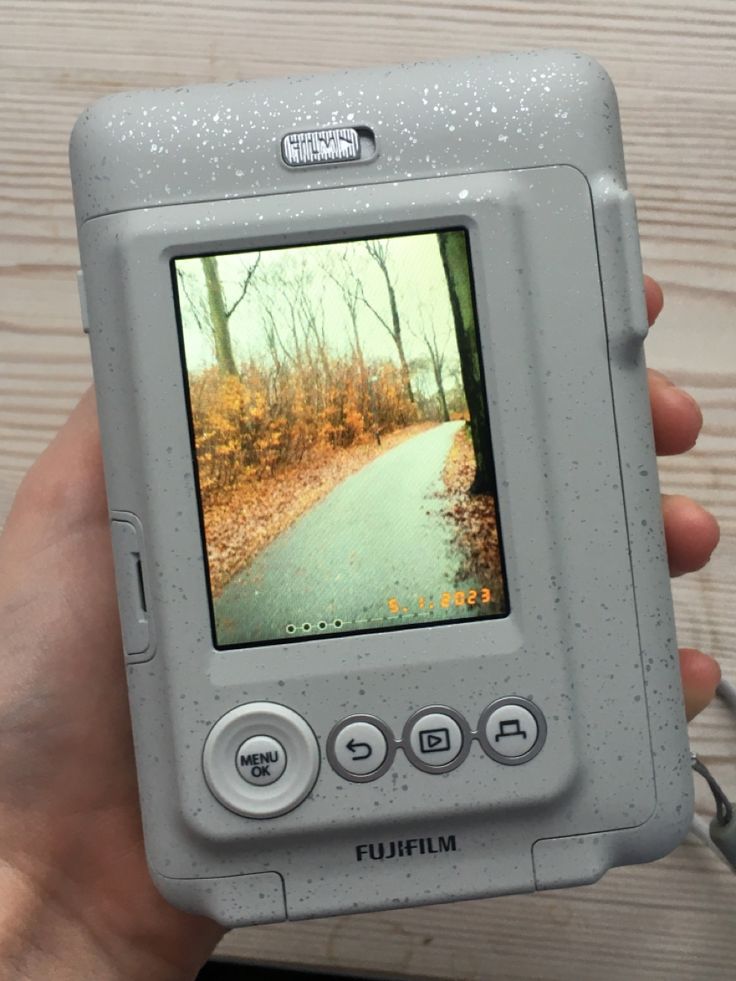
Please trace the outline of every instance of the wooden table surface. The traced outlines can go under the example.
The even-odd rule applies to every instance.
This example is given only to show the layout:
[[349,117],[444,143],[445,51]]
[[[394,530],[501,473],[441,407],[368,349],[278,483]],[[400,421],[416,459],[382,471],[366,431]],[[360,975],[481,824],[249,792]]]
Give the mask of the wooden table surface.
[[[77,114],[93,100],[112,91],[532,47],[559,46],[579,48],[601,59],[615,79],[621,105],[630,181],[638,200],[646,269],[664,284],[666,309],[649,342],[649,360],[701,399],[706,421],[697,447],[684,458],[662,461],[664,489],[693,494],[719,517],[723,530],[721,546],[706,570],[675,583],[680,642],[713,652],[735,677],[736,510],[734,499],[736,332],[734,321],[736,201],[736,3],[732,0],[620,0],[612,4],[587,0],[498,0],[179,0],[0,0],[0,520],[5,515],[18,481],[90,381],[88,347],[80,326],[75,277],[78,259],[66,158],[67,136]],[[736,976],[736,880],[705,848],[690,842],[656,865],[612,871],[596,886],[571,891],[234,931],[221,946],[223,954],[280,963],[360,970],[386,977],[477,979],[729,979]],[[736,722],[718,705],[691,726],[693,744],[736,795]],[[702,813],[710,802],[699,787]]]

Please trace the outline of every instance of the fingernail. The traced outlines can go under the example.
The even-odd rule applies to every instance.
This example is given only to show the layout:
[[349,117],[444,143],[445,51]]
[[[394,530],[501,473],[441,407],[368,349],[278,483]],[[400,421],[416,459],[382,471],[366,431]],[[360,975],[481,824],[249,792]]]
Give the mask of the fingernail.
[[697,400],[688,392],[684,390],[680,389],[680,392],[692,406],[696,409],[699,419],[700,426],[702,426],[703,420],[703,415],[702,410]]

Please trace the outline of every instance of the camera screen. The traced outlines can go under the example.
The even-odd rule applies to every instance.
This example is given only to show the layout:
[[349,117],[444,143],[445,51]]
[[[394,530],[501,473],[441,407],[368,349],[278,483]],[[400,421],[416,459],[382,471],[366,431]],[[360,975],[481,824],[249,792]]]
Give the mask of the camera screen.
[[466,230],[451,230],[174,259],[173,266],[215,641],[224,648],[506,616],[508,604],[498,519],[489,420]]

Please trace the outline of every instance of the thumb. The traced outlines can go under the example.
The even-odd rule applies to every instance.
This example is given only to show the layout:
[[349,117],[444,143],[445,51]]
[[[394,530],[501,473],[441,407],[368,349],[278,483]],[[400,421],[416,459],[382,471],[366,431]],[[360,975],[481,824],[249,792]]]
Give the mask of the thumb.
[[0,539],[0,561],[12,556],[16,560],[22,555],[33,554],[54,544],[74,530],[81,524],[107,522],[101,452],[94,389],[90,387],[47,448],[33,464],[20,484]]

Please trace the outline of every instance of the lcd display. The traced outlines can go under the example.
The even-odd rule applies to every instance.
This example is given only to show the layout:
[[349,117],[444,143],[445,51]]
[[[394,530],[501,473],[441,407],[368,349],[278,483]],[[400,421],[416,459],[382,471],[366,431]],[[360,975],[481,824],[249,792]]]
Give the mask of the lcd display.
[[496,502],[490,431],[466,230],[456,229],[351,241],[174,259],[173,266],[215,641],[222,648],[504,616],[508,606]]

